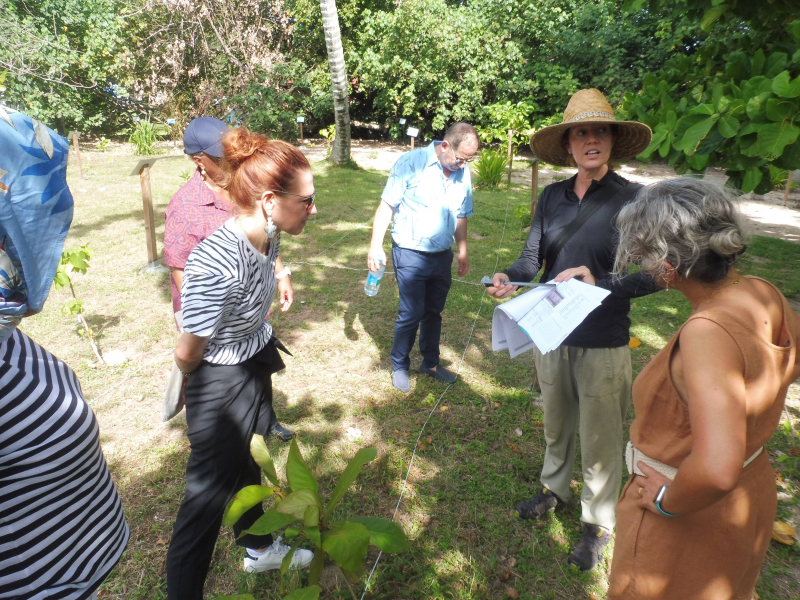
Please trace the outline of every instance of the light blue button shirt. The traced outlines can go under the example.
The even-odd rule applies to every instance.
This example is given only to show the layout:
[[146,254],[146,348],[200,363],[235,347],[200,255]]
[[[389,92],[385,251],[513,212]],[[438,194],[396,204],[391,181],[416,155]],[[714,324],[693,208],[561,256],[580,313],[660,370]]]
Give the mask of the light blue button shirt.
[[468,166],[451,173],[450,178],[446,178],[434,148],[442,142],[436,141],[427,146],[404,154],[394,164],[381,199],[396,210],[391,232],[394,242],[400,247],[428,252],[439,252],[449,248],[455,243],[454,234],[458,218],[464,218],[474,215],[470,172]]

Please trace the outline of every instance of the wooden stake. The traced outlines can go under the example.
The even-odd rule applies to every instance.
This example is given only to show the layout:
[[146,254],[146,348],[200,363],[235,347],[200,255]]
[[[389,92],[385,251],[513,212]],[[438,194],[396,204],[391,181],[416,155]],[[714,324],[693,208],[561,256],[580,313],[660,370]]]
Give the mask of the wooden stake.
[[535,211],[538,199],[538,176],[539,162],[536,158],[532,164],[531,171],[532,199],[531,206],[531,210],[532,218]]
[[79,132],[73,131],[69,134],[72,139],[75,152],[76,159],[79,176],[80,179],[85,179],[82,171],[82,163],[79,148],[79,141],[78,143]]
[[153,205],[150,178],[150,166],[145,166],[140,173],[140,178],[143,204],[143,208],[146,231],[146,238],[148,258],[148,263],[155,263],[157,260],[157,252],[155,226]]
[[512,175],[513,155],[512,151],[513,135],[514,130],[509,128],[508,133],[508,185],[510,189]]
[[303,142],[303,137],[304,139],[303,130],[303,123],[299,123],[300,131],[300,139],[301,145]]
[[784,193],[783,204],[784,208],[787,204],[787,203],[790,192],[793,179],[793,175],[794,171],[789,169],[785,192]]
[[413,137],[411,137],[411,150],[414,150],[414,142],[415,138]]

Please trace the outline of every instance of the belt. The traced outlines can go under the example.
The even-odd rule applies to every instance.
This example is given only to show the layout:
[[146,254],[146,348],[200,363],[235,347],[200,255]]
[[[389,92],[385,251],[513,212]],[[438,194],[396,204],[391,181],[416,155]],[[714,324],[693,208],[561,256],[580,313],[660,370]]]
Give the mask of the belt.
[[[645,475],[638,466],[638,462],[641,461],[663,475],[671,479],[674,479],[678,469],[660,462],[645,455],[639,450],[629,441],[626,447],[625,454],[626,466],[630,475]],[[760,455],[764,447],[761,447],[751,455],[743,464],[743,468],[747,466]]]

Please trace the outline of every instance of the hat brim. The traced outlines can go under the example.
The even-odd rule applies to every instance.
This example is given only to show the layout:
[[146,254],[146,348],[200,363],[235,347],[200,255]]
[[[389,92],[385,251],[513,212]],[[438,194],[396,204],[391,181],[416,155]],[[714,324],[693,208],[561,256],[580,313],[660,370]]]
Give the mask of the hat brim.
[[565,167],[572,166],[568,161],[569,155],[561,141],[565,131],[571,128],[583,125],[594,124],[614,125],[618,127],[618,133],[611,152],[611,160],[622,160],[633,158],[647,148],[652,138],[652,131],[648,126],[642,123],[629,121],[619,121],[608,119],[588,119],[569,123],[563,123],[546,127],[534,133],[530,139],[530,147],[536,157],[544,163]]

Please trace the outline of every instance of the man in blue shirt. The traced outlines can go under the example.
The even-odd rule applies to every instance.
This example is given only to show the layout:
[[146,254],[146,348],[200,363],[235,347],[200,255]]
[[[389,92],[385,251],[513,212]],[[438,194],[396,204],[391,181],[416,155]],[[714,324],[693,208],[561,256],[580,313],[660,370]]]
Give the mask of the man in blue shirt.
[[451,268],[454,255],[451,246],[457,244],[458,276],[464,276],[470,270],[467,255],[467,218],[473,214],[470,172],[466,164],[474,158],[479,146],[478,132],[468,123],[456,123],[446,131],[443,141],[403,154],[393,166],[374,219],[372,238],[367,262],[370,270],[378,270],[380,262],[386,263],[383,241],[386,230],[394,215],[392,230],[392,257],[399,290],[400,304],[391,354],[393,385],[402,392],[409,392],[409,356],[419,327],[419,345],[423,359],[419,371],[451,384],[457,377],[439,364],[439,346],[442,319],[441,315],[452,281]]

